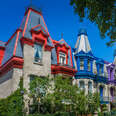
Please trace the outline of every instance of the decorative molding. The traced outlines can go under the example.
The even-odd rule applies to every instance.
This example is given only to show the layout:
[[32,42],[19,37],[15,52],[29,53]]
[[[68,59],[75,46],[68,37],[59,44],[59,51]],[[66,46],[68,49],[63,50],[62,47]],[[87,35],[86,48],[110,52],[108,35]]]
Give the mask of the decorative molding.
[[5,63],[5,64],[0,67],[0,76],[4,75],[6,73],[10,70],[14,68],[17,68],[22,69],[23,67],[24,60],[22,58],[18,57],[13,57],[9,60]]

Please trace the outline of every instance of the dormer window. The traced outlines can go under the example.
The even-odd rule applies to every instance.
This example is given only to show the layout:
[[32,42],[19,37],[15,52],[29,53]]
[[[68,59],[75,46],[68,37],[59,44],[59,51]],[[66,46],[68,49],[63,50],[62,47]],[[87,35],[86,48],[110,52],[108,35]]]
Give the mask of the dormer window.
[[66,64],[66,54],[61,52],[59,54],[59,63],[63,65]]
[[38,44],[35,44],[34,47],[34,61],[38,63],[41,63],[42,61],[42,45]]
[[80,70],[84,70],[84,60],[82,59],[80,59]]

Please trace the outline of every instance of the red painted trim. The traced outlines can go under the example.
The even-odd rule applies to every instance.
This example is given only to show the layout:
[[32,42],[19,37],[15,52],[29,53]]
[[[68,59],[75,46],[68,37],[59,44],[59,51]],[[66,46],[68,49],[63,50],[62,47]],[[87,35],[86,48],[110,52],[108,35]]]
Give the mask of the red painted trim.
[[8,41],[7,41],[5,45],[7,45],[13,38],[17,33],[19,31],[23,32],[22,31],[21,29],[17,29],[15,32]]
[[6,50],[5,49],[5,47],[1,46],[0,45],[0,49]]
[[29,10],[26,21],[23,32],[22,36],[23,34],[23,38],[27,27],[27,25],[29,18],[31,10]]
[[43,16],[41,16],[44,24],[47,30],[47,31],[49,35],[48,29],[45,23]]
[[54,74],[59,74],[59,73],[63,74],[67,74],[71,76],[74,76],[77,71],[78,70],[76,70],[71,67],[64,66],[56,65],[52,65],[51,68],[51,73]]
[[45,46],[45,51],[50,51],[55,47],[52,47],[48,45]]
[[4,47],[0,47],[0,66],[1,64],[4,56],[5,48]]
[[41,17],[42,15],[42,13],[37,11],[38,10],[36,10],[32,8],[28,8],[26,12],[25,11],[25,16],[27,14],[29,10],[30,10],[40,15]]
[[29,44],[27,45],[33,46],[34,44],[35,43],[31,40],[27,38],[23,37],[22,36],[21,40],[20,40],[22,45],[25,44]]
[[39,24],[33,27],[32,26],[32,30],[42,25]]
[[15,45],[14,49],[13,56],[15,56],[16,52],[17,45],[19,37],[19,32],[21,31],[18,31],[17,34]]
[[22,58],[18,57],[12,57],[12,58],[5,63],[5,64],[0,67],[0,76],[5,74],[6,73],[10,70],[14,68],[17,68],[22,69],[23,67],[24,60]]
[[70,47],[66,42],[64,39],[62,39],[58,42],[61,43],[59,42],[64,41],[65,44],[69,47]]
[[37,34],[42,33],[43,35],[44,36],[48,38],[49,35],[44,33],[40,28],[38,31],[32,30],[31,31],[32,34],[33,32]]
[[70,54],[71,60],[70,58],[72,66],[73,67],[72,55],[71,48],[70,46]]

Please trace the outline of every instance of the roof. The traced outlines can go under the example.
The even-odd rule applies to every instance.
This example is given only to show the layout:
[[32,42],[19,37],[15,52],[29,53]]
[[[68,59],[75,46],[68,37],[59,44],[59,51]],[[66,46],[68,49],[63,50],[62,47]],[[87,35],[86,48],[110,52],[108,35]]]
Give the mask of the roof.
[[[32,8],[30,10],[30,7],[27,13],[26,13],[23,20],[20,28],[23,30],[23,36],[27,38],[32,39],[31,33],[30,32],[33,27],[36,31],[37,30],[41,28],[42,30],[43,31],[48,34],[49,34],[48,30],[44,21],[43,17],[41,13]],[[40,25],[42,26],[37,26]],[[37,28],[34,28],[35,27]]]
[[76,43],[75,47],[76,51],[75,49],[75,54],[80,53],[78,52],[82,51],[86,53],[87,53],[91,51],[92,52],[88,38],[88,37],[85,31],[83,31],[79,32],[79,33]]
[[2,61],[2,65],[6,63],[8,60],[14,56],[21,57],[23,57],[22,49],[20,41],[21,35],[22,35],[20,31],[19,33],[17,30],[17,32],[14,36],[14,37],[10,39],[9,43],[5,45],[5,51],[4,56]]
[[11,37],[6,44],[2,42],[0,42],[0,46],[5,47],[5,51],[4,56],[2,61],[2,65],[3,65],[14,56],[20,57],[23,58],[23,53],[21,44],[20,39],[23,37],[30,39],[32,39],[31,30],[34,29],[32,30],[37,31],[41,30],[45,35],[48,35],[47,44],[48,45],[53,47],[52,38],[50,36],[47,28],[42,15],[37,9],[33,9],[33,7],[29,7],[25,14],[25,15],[21,24],[20,29],[17,30]]
[[0,41],[0,47],[5,47],[5,42]]
[[[57,52],[56,48],[53,48],[51,54],[51,64],[57,64]],[[65,41],[63,38],[59,41],[53,40],[52,40],[54,44],[62,44],[60,45],[64,44],[67,46],[65,47],[69,47],[69,46]],[[72,66],[71,61],[71,55],[72,55],[70,50],[72,49],[68,49],[68,65],[71,66]]]
[[60,44],[64,44],[68,47],[70,46],[65,42],[66,41],[62,38],[59,42]]

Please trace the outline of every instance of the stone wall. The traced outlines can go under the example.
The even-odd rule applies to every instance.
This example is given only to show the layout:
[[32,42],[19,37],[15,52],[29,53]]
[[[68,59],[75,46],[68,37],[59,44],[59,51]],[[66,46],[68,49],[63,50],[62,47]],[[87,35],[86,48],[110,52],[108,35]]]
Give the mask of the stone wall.
[[0,78],[0,98],[4,98],[8,96],[17,89],[20,81],[20,77],[22,76],[22,70],[20,69],[15,69],[17,68],[10,70],[9,72],[5,74],[1,77]]
[[30,77],[31,74],[39,76],[49,76],[47,75],[51,76],[51,52],[49,51],[44,51],[44,48],[43,51],[42,61],[41,65],[40,63],[35,63],[34,60],[34,47],[30,46],[26,44],[25,43],[23,49],[24,61],[24,65],[23,70],[24,68],[23,72],[24,71],[23,73],[24,77],[24,88],[26,88],[28,90],[29,87]]

